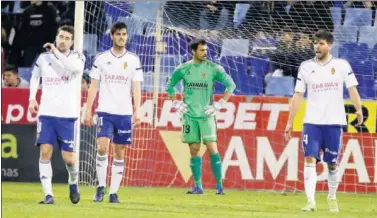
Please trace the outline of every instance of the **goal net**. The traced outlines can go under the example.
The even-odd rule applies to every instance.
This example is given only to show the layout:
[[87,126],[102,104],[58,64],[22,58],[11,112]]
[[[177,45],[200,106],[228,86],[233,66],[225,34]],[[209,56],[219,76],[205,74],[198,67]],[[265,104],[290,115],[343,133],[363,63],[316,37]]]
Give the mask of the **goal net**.
[[[361,127],[356,127],[355,111],[344,89],[348,125],[344,130],[344,138],[339,163],[340,181],[339,192],[373,193],[377,191],[377,173],[376,96],[375,75],[377,64],[377,28],[375,7],[366,3],[333,4],[325,2],[245,2],[241,4],[230,2],[179,2],[175,1],[161,2],[112,2],[85,2],[84,49],[87,59],[87,68],[91,67],[91,62],[96,54],[110,48],[112,44],[109,33],[110,25],[117,21],[124,21],[128,27],[128,40],[127,49],[140,57],[144,73],[142,109],[142,126],[133,131],[133,145],[126,150],[123,186],[136,186],[188,187],[192,185],[189,147],[180,142],[180,116],[170,111],[171,103],[165,91],[165,84],[175,67],[191,58],[189,43],[194,38],[205,38],[208,43],[208,59],[222,65],[235,81],[237,88],[229,103],[216,116],[218,123],[218,147],[223,160],[224,184],[226,188],[285,191],[303,191],[303,170],[304,160],[301,145],[301,134],[305,103],[301,107],[294,124],[293,138],[286,143],[283,133],[287,121],[290,97],[293,93],[298,67],[301,62],[314,57],[311,36],[317,29],[326,29],[334,33],[335,39],[332,51],[333,56],[348,59],[360,84],[358,88],[361,96],[365,121]],[[83,184],[96,185],[95,162],[96,153],[95,129],[82,127],[81,132],[80,163],[80,179]],[[215,188],[215,182],[211,172],[208,154],[202,145],[203,165],[203,185],[207,188]],[[317,190],[327,191],[327,166],[319,163],[317,170],[319,176]],[[215,84],[215,99],[219,99],[225,88],[220,84]],[[177,85],[178,91],[182,91],[182,85]],[[328,74],[337,74],[335,69]],[[86,95],[84,91],[83,102]]]

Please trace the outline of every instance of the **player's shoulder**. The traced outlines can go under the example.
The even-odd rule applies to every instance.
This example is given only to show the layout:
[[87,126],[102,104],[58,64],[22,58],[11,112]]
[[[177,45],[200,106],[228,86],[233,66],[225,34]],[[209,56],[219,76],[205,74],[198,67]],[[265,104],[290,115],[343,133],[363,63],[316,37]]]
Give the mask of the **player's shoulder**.
[[126,57],[128,58],[139,59],[139,56],[135,53],[127,50],[126,53]]
[[86,59],[84,54],[76,50],[71,50],[70,55],[72,55],[72,56],[80,59],[84,61],[86,60],[84,59]]
[[93,62],[97,62],[99,61],[108,59],[108,55],[112,52],[110,50],[106,50],[106,51],[101,52],[96,55],[93,61]]
[[301,61],[300,67],[305,67],[314,65],[316,63],[314,59],[315,58],[310,58],[312,59],[308,59],[302,62]]
[[333,63],[339,64],[340,66],[344,65],[343,66],[345,65],[346,66],[350,65],[348,61],[348,60],[341,58],[333,57],[333,60],[331,60],[335,62]]
[[176,67],[175,71],[179,70],[183,70],[191,67],[193,63],[193,61],[191,60],[189,61],[188,61],[179,65]]
[[214,69],[222,71],[224,69],[222,65],[217,63],[210,60],[207,60],[206,63],[208,67]]

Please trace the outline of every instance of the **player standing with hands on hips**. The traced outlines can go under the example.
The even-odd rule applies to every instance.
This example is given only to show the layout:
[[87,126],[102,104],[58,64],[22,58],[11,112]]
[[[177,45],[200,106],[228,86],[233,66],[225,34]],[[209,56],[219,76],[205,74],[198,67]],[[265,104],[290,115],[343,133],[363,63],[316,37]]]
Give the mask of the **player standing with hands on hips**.
[[315,193],[317,178],[316,165],[320,160],[320,150],[324,152],[323,160],[327,163],[328,169],[328,183],[329,191],[327,199],[329,212],[338,212],[339,210],[336,198],[336,193],[338,186],[338,160],[342,146],[343,128],[347,123],[343,97],[343,89],[344,83],[348,90],[351,100],[355,108],[358,121],[358,125],[363,124],[363,117],[360,97],[356,87],[358,83],[350,65],[346,60],[333,57],[330,53],[334,39],[333,35],[328,31],[320,30],[314,34],[314,49],[316,54],[315,58],[302,62],[300,66],[295,89],[295,93],[291,101],[289,118],[285,131],[285,136],[286,140],[290,140],[294,119],[298,111],[303,98],[303,94],[307,88],[308,93],[302,138],[302,145],[305,157],[304,176],[304,185],[308,203],[302,210],[305,211],[316,211]]
[[[99,87],[99,96],[97,112],[98,117],[97,122],[97,146],[96,169],[99,183],[93,198],[93,202],[102,202],[104,195],[106,183],[108,160],[108,150],[111,142],[114,146],[115,155],[111,171],[112,176],[110,185],[109,200],[110,203],[119,203],[117,192],[123,177],[124,165],[124,158],[126,146],[132,144],[132,127],[138,126],[140,122],[141,88],[140,84],[143,80],[143,74],[139,57],[135,54],[128,51],[125,48],[128,36],[126,23],[118,22],[111,27],[111,38],[113,42],[112,48],[100,54],[95,58],[90,75],[92,79],[88,93],[87,108],[84,122],[88,126],[92,126],[92,107]],[[132,103],[132,93],[133,94],[134,106]]]
[[[85,58],[83,55],[76,51],[71,50],[74,38],[74,28],[71,26],[63,26],[58,29],[56,39],[56,46],[52,43],[47,43],[43,46],[49,51],[40,54],[35,64],[30,82],[29,110],[33,113],[38,113],[37,134],[36,144],[40,147],[39,174],[45,196],[45,198],[39,203],[44,204],[53,204],[54,200],[52,190],[52,175],[51,159],[53,151],[53,146],[58,146],[61,151],[69,176],[70,201],[75,204],[79,202],[80,196],[78,186],[78,165],[74,151],[75,145],[75,123],[79,115],[79,94],[81,87],[81,80],[84,68]],[[42,93],[40,107],[36,100],[36,96],[40,83],[40,78],[42,78]]]
[[[231,77],[227,74],[222,66],[207,60],[207,46],[205,40],[199,39],[193,41],[190,46],[193,54],[193,59],[179,66],[173,73],[167,84],[167,91],[169,96],[173,101],[172,107],[182,115],[182,142],[189,145],[191,156],[190,164],[195,184],[192,190],[188,191],[187,194],[203,194],[202,181],[202,159],[199,155],[201,140],[205,144],[210,155],[211,168],[216,181],[216,194],[223,195],[224,191],[222,183],[222,162],[217,147],[217,128],[215,116],[217,112],[225,105],[235,89],[235,85]],[[223,98],[217,102],[213,102],[213,92],[216,81],[223,83],[226,87]],[[176,100],[175,91],[174,87],[182,80],[184,81],[184,92],[183,101]]]

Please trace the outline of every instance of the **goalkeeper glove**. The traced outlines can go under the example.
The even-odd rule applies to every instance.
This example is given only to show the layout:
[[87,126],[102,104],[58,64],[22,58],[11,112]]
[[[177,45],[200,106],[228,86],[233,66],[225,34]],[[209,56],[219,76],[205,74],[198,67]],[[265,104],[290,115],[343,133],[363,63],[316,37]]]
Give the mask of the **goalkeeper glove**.
[[174,102],[173,100],[172,107],[174,110],[174,112],[178,111],[180,114],[181,115],[182,115],[187,112],[187,105],[182,101],[175,100]]
[[209,116],[213,116],[217,114],[215,113],[220,110],[222,108],[223,108],[226,102],[224,99],[219,100],[221,101],[216,102],[212,105],[209,105],[205,107],[205,114]]

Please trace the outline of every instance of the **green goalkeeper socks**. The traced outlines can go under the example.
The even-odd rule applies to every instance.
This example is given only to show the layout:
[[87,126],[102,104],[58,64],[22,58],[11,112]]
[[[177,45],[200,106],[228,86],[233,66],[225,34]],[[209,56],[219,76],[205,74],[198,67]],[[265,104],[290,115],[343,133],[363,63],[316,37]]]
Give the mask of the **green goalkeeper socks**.
[[191,163],[190,165],[194,180],[195,186],[198,187],[202,187],[202,158],[200,156],[196,156],[191,158]]
[[210,154],[210,156],[211,168],[214,176],[216,180],[216,187],[222,187],[222,164],[221,159],[219,153],[214,153],[216,154]]

